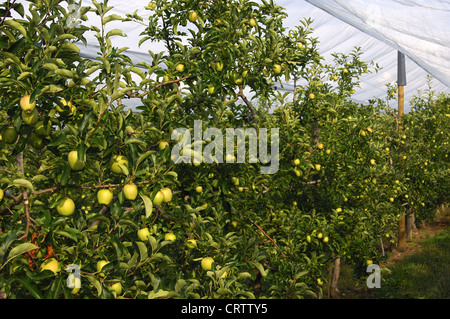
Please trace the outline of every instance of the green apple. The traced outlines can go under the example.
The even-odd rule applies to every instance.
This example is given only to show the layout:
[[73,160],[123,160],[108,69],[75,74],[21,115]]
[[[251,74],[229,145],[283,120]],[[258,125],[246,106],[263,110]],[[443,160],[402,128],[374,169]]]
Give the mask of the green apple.
[[55,274],[61,270],[61,268],[59,262],[54,258],[50,258],[46,260],[41,264],[41,271],[45,270],[49,270],[51,271]]
[[4,196],[4,192],[1,188],[0,191],[0,200],[1,202]]
[[188,239],[186,243],[186,246],[190,249],[196,248],[197,247],[197,243],[195,239]]
[[166,233],[164,239],[164,240],[169,241],[175,241],[176,239],[175,233],[174,235],[172,232],[168,232],[170,233]]
[[300,165],[300,159],[295,159],[294,161],[294,165],[296,165],[296,166]]
[[232,177],[232,183],[236,186],[240,185],[239,184],[239,179],[236,177]]
[[314,93],[310,93],[309,95],[309,99],[313,100],[314,98],[315,100],[315,94]]
[[255,27],[257,24],[256,20],[253,18],[251,18],[249,24],[251,25],[249,26]]
[[212,85],[211,84],[208,88],[208,90],[209,94],[213,94],[215,90],[215,87]]
[[117,295],[120,295],[122,292],[123,288],[121,283],[119,282],[117,282],[113,284],[108,288],[116,292]]
[[153,204],[157,206],[160,206],[164,201],[164,194],[161,190],[157,192],[153,200]]
[[137,185],[133,184],[126,184],[123,188],[124,197],[129,200],[135,200],[138,194],[138,189]]
[[33,132],[30,137],[29,140],[29,144],[34,147],[34,148],[39,150],[43,148],[44,147],[44,143],[42,137],[39,136]]
[[[85,165],[84,161],[80,161],[78,158],[78,154],[76,150],[69,152],[68,157],[69,166],[70,166],[72,170],[77,171],[81,170],[83,169]],[[85,156],[84,156],[85,158],[87,157]]]
[[38,121],[35,125],[35,132],[40,136],[49,136],[51,131],[51,123],[52,122],[48,121],[46,126],[44,125],[44,121]]
[[161,141],[159,144],[159,150],[163,150],[170,145],[169,144],[169,143],[165,141]]
[[181,64],[177,64],[176,69],[178,72],[183,72],[184,70],[184,65],[180,63]]
[[128,161],[126,157],[121,155],[115,155],[112,160],[111,169],[114,173],[118,174],[122,174],[124,173],[122,169],[119,165],[123,165],[127,167],[128,167]]
[[371,159],[370,162],[371,165],[375,165],[375,163],[376,163],[374,159]]
[[148,236],[152,235],[151,234],[148,228],[142,228],[137,231],[138,238],[142,241],[148,241]]
[[98,261],[96,266],[97,268],[97,272],[98,272],[100,277],[105,277],[105,274],[101,272],[101,271],[105,265],[109,264],[109,262],[105,260],[101,260],[99,261]]
[[162,190],[161,188],[161,192],[163,193],[164,202],[170,202],[172,199],[172,192],[170,188],[163,188]]
[[325,236],[323,240],[324,243],[327,243],[329,240],[328,236]]
[[15,143],[18,137],[18,133],[16,129],[13,127],[9,127],[5,129],[2,134],[2,139],[5,143],[10,144],[11,144]]
[[366,263],[367,266],[371,265],[372,263],[373,265],[373,261],[371,260],[367,260]]
[[203,188],[201,187],[203,186],[197,186],[195,189],[197,193],[200,193],[198,194],[202,193]]
[[98,203],[102,205],[109,205],[112,200],[113,196],[113,193],[108,189],[102,189],[98,191],[97,196]]
[[27,113],[30,113],[35,109],[36,103],[34,100],[31,104],[30,101],[30,96],[28,95],[26,96],[24,96],[21,98],[19,103],[22,110],[23,111]]
[[320,171],[321,167],[321,165],[319,164],[315,164],[315,169],[318,171]]
[[38,121],[39,117],[37,109],[35,109],[29,113],[22,111],[22,118],[24,123],[30,125],[35,125]]
[[311,241],[311,236],[309,235],[307,235],[306,239],[309,244]]
[[238,226],[238,222],[235,220],[234,219],[231,223],[234,228],[236,228]]
[[198,16],[198,15],[195,11],[191,11],[189,14],[189,21],[191,22],[195,22],[197,20]]
[[58,213],[63,216],[69,216],[73,214],[75,210],[75,204],[73,200],[71,198],[67,197],[60,200],[56,208]]
[[276,74],[280,74],[282,70],[281,65],[277,64],[275,64],[273,68],[274,73]]
[[206,257],[201,260],[201,266],[203,270],[207,271],[212,269],[212,264],[214,263],[214,259],[210,257]]

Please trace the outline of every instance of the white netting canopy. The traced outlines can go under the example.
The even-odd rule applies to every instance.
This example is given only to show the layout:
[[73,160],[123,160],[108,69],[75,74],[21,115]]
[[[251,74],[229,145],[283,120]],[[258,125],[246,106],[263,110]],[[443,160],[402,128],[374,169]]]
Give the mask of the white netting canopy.
[[[353,97],[355,101],[363,103],[374,97],[386,97],[386,83],[394,83],[397,79],[397,50],[406,55],[406,63],[405,112],[409,110],[408,101],[421,90],[427,90],[427,73],[433,76],[432,89],[438,92],[450,93],[450,1],[446,0],[417,1],[411,0],[381,0],[377,1],[351,0],[322,1],[318,0],[276,0],[275,3],[285,8],[289,18],[285,20],[287,28],[293,28],[304,18],[312,17],[314,31],[313,36],[319,39],[319,50],[326,62],[331,62],[331,53],[341,52],[348,55],[356,46],[361,48],[364,60],[377,62],[383,69],[377,73],[369,74],[362,78],[361,87],[357,89]],[[127,54],[135,61],[146,61],[150,59],[148,49],[157,52],[165,48],[149,41],[138,47],[140,34],[146,26],[139,24],[118,22],[117,27],[123,30],[127,37],[114,39],[115,45],[129,47]],[[124,15],[135,11],[146,20],[151,12],[143,8],[148,4],[148,0],[131,0],[125,1],[111,0],[107,3],[115,8],[110,12]],[[98,50],[97,42],[93,36],[88,41],[88,47],[81,46],[82,54],[86,57],[95,57]],[[82,6],[92,5],[91,0],[82,0]],[[284,88],[289,91],[292,86],[287,83]]]

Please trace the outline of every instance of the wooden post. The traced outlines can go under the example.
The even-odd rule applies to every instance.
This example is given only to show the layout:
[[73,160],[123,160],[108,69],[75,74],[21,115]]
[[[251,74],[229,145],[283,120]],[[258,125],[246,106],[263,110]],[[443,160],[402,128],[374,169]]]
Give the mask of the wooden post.
[[[398,80],[397,78],[398,92],[398,113],[399,121],[401,124],[401,118],[404,113],[404,87],[406,84],[405,60],[405,55],[398,50],[398,66],[397,71]],[[404,247],[406,243],[406,225],[405,216],[402,216],[398,223],[398,248]]]

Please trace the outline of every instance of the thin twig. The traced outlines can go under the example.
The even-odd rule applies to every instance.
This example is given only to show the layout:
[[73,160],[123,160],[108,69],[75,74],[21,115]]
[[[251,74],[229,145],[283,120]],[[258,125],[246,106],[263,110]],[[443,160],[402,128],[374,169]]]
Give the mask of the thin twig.
[[276,247],[280,252],[284,258],[287,258],[287,256],[282,252],[280,248],[272,238],[257,224],[252,220],[246,216],[244,217],[246,218],[262,232]]

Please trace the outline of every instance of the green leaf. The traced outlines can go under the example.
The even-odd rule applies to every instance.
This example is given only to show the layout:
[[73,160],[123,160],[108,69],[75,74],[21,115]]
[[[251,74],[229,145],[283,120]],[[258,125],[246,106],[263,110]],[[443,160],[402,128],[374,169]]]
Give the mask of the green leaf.
[[21,277],[23,278],[18,278],[17,281],[29,291],[32,296],[36,299],[44,299],[44,297],[35,284],[31,282],[29,278],[25,277]]
[[23,80],[25,78],[30,76],[34,74],[33,72],[22,72],[17,79],[19,81]]
[[80,50],[77,45],[74,44],[69,42],[65,42],[60,45],[60,49],[63,51],[67,51],[79,54],[80,52]]
[[17,30],[25,37],[27,36],[26,30],[24,26],[15,20],[11,20],[5,20],[3,23],[3,24],[11,27]]
[[34,188],[31,182],[25,179],[16,179],[12,181],[15,186],[22,186],[27,188],[31,191],[34,192]]
[[148,297],[148,299],[155,299],[162,298],[166,297],[169,293],[169,291],[161,290],[161,289],[156,292],[154,291],[149,292]]
[[257,262],[249,262],[252,264],[259,270],[262,277],[268,276],[267,275],[268,271],[266,271],[261,263]]
[[58,235],[64,236],[73,240],[77,242],[82,235],[82,234],[79,230],[72,228],[66,228],[54,232]]
[[183,279],[179,279],[175,285],[175,291],[177,292],[181,290],[186,284],[186,281]]
[[64,78],[72,78],[73,76],[72,72],[68,70],[62,69],[58,69],[54,71],[55,74]]
[[113,29],[109,31],[106,35],[107,38],[113,36],[126,36],[123,32],[122,30],[118,29]]
[[103,25],[104,25],[112,21],[118,20],[122,20],[122,17],[116,14],[113,14],[108,16],[103,19]]
[[140,262],[141,262],[145,261],[148,257],[148,250],[146,246],[143,242],[138,241],[137,243],[136,241],[137,246],[138,246],[140,258]]
[[23,243],[11,249],[10,253],[9,253],[7,261],[3,264],[0,268],[1,269],[10,261],[14,258],[23,254],[29,251],[39,248],[39,247],[31,243]]
[[150,154],[155,153],[155,151],[148,151],[140,155],[137,161],[136,162],[136,171],[138,167]]
[[144,203],[145,210],[145,214],[146,218],[149,218],[151,215],[152,214],[153,204],[149,197],[145,195],[140,194],[140,196],[142,199]]
[[41,68],[52,71],[54,71],[58,69],[58,66],[56,64],[52,63],[45,63],[41,65]]

